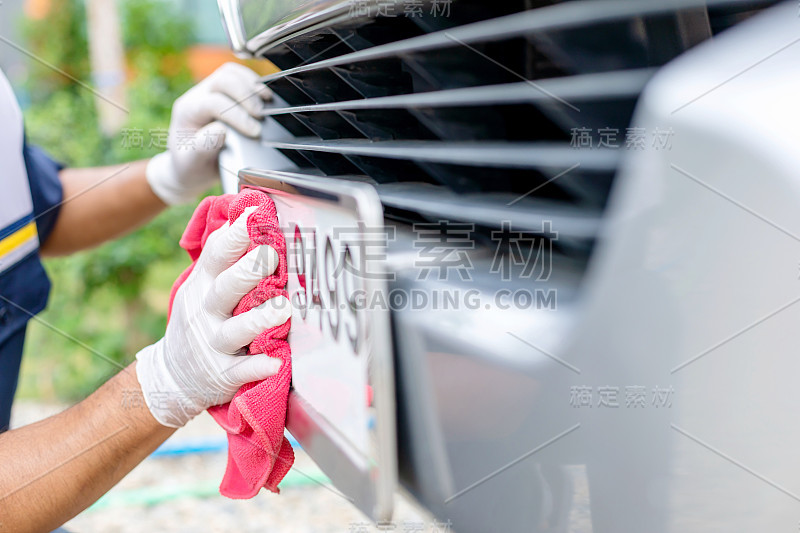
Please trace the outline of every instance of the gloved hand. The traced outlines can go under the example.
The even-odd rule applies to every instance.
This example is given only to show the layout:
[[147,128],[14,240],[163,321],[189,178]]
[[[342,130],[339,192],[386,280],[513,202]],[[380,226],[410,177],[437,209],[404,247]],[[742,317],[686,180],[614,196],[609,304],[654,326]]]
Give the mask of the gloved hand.
[[154,193],[166,203],[172,205],[190,201],[219,180],[218,155],[223,146],[226,132],[225,124],[250,137],[260,136],[265,100],[271,99],[271,91],[258,81],[258,76],[247,67],[234,63],[226,63],[205,79],[177,99],[173,105],[167,143],[168,150],[152,158],[147,164],[146,177]]
[[265,354],[242,355],[242,349],[264,330],[283,324],[291,315],[291,305],[286,297],[273,298],[258,307],[234,317],[230,314],[242,297],[254,288],[261,279],[272,274],[278,263],[277,253],[270,246],[262,245],[242,256],[249,244],[246,221],[253,208],[248,208],[233,224],[227,224],[210,235],[192,272],[176,293],[165,336],[156,343],[141,350],[137,355],[137,375],[147,405],[154,417],[165,426],[180,427],[208,407],[230,401],[241,385],[266,378],[279,370],[281,361]]

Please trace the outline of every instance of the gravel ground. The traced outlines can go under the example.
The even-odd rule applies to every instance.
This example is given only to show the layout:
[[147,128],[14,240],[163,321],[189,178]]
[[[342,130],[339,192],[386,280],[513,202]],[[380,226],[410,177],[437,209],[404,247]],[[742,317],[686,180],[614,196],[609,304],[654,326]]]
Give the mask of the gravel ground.
[[[219,495],[216,489],[225,469],[226,452],[217,452],[185,455],[150,457],[137,467],[97,504],[63,526],[72,533],[114,532],[118,533],[158,532],[205,533],[230,532],[244,533],[269,531],[276,532],[363,533],[377,531],[360,512],[346,500],[329,484],[308,479],[322,477],[321,472],[302,450],[296,450],[296,463],[284,482],[291,479],[293,483],[277,495],[264,491],[251,500],[230,500]],[[172,436],[168,444],[194,443],[201,439],[213,442],[225,437],[222,431],[205,412]],[[60,411],[64,407],[17,401],[14,408],[13,426],[30,423]],[[398,531],[404,531],[404,524],[430,524],[430,519],[403,497],[397,497],[395,519]]]
[[[114,532],[119,533],[159,532],[180,533],[254,532],[331,533],[373,533],[379,530],[329,484],[311,459],[302,450],[296,449],[296,460],[291,472],[285,477],[280,496],[264,491],[251,500],[231,500],[218,494],[218,485],[225,470],[226,454],[225,450],[192,454],[151,456],[143,462],[96,504],[63,526],[72,533]],[[574,490],[568,530],[577,533],[592,533],[586,470],[581,466],[568,467],[573,481]],[[173,435],[165,445],[173,448],[200,443],[211,444],[224,442],[224,434],[208,414],[204,413]],[[444,531],[452,533],[452,528],[442,527],[435,529],[432,518],[399,494],[396,498],[394,522],[395,532]],[[33,422],[60,411],[65,407],[28,402],[17,402],[12,413],[12,427]]]

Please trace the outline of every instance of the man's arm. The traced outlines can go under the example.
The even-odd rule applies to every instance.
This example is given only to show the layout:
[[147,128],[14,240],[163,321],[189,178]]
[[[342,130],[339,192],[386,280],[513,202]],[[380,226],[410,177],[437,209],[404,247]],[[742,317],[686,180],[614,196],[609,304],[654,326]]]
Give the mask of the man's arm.
[[137,362],[122,371],[87,399],[65,412],[35,424],[0,434],[0,532],[48,532],[83,510],[109,489],[167,438],[172,432],[209,407],[230,401],[241,386],[274,375],[281,368],[281,361],[266,354],[238,355],[261,332],[285,323],[291,315],[289,300],[282,296],[270,299],[254,309],[232,317],[232,311],[243,296],[253,290],[261,280],[273,273],[279,261],[276,251],[265,244],[246,252],[250,244],[246,221],[256,207],[250,207],[236,220],[211,233],[191,273],[175,294],[170,318],[163,339],[137,353]]
[[176,430],[158,423],[142,400],[134,363],[115,376],[84,401],[59,414],[34,424],[0,434],[0,447],[3,459],[0,463],[0,530],[13,532],[51,531],[84,510],[113,486]]
[[167,206],[153,191],[146,178],[146,168],[148,161],[138,161],[123,165],[80,169],[65,169],[60,172],[64,200],[54,227],[41,249],[43,255],[63,255],[95,246],[107,240],[117,237],[142,225]]
[[53,230],[41,247],[43,255],[64,255],[94,246],[130,231],[147,222],[167,205],[189,202],[219,181],[218,156],[223,146],[227,127],[231,127],[250,137],[259,137],[265,101],[271,97],[270,91],[259,82],[256,74],[242,65],[227,63],[176,100],[173,106],[166,151],[149,160],[103,168],[65,169],[59,175],[63,190],[63,201]]

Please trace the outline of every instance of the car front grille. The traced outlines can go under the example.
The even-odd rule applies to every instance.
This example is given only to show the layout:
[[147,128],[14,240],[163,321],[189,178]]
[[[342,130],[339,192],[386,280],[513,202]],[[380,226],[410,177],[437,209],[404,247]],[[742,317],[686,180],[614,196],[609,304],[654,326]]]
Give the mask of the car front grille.
[[[257,53],[283,70],[263,80],[284,101],[267,114],[291,134],[290,140],[264,140],[305,173],[335,178],[368,180],[376,186],[387,218],[407,222],[441,220],[472,223],[486,230],[505,228],[542,235],[546,228],[559,234],[559,251],[586,258],[599,232],[603,213],[620,157],[625,153],[635,103],[653,72],[680,53],[755,12],[769,2],[637,1],[573,1],[518,0],[510,1],[460,0],[443,2],[351,2],[349,13],[262,47]],[[582,139],[582,150],[575,147],[576,134]]]

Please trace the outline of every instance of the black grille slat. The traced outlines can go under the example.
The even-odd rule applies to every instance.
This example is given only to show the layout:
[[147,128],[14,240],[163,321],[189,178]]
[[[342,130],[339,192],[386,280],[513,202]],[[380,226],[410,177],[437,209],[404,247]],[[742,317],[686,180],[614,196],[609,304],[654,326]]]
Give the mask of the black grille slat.
[[[678,9],[702,6],[716,2],[697,0],[673,0],[669,2],[635,1],[620,0],[600,1],[583,0],[555,5],[470,24],[449,30],[417,36],[297,67],[264,77],[264,82],[270,84],[274,79],[303,72],[378,59],[402,56],[414,53],[492,41],[511,39],[527,35],[540,35],[545,32],[565,31],[571,27],[582,33],[588,27],[605,24],[613,24],[625,19],[673,12]],[[618,54],[626,55],[626,50],[619,50]],[[764,0],[763,4],[770,4],[769,0]]]
[[[572,126],[579,123],[590,128],[616,128],[623,132],[630,119],[636,98],[653,70],[646,70],[577,76],[567,79],[547,80],[535,85],[521,82],[499,86],[492,90],[482,87],[464,88],[446,91],[372,98],[294,107],[270,109],[267,113],[280,122],[286,114],[303,114],[309,116],[335,111],[365,136],[373,140],[430,139],[436,137],[446,140],[506,139],[511,140],[569,140]],[[554,96],[579,106],[580,110],[574,110],[554,100]],[[286,126],[294,136],[302,136],[302,132],[293,125]],[[341,136],[324,138],[348,138],[346,134]]]
[[552,105],[554,96],[575,104],[588,100],[601,101],[611,98],[627,97],[634,100],[655,71],[651,69],[572,76],[568,78],[551,79],[538,81],[534,84],[519,81],[510,84],[487,87],[472,87],[427,93],[405,94],[388,97],[382,97],[318,104],[292,108],[287,107],[268,109],[267,115],[297,112],[363,109],[384,109],[418,107],[440,107],[491,104],[534,103]]
[[347,155],[358,155],[396,159],[450,163],[482,167],[515,168],[551,168],[564,169],[579,163],[582,167],[598,171],[611,171],[616,168],[619,152],[610,149],[578,150],[571,149],[568,145],[555,143],[493,143],[489,142],[473,143],[446,143],[431,141],[385,141],[375,142],[363,140],[340,140],[322,141],[314,139],[296,139],[290,142],[276,141],[261,141],[266,146],[281,149],[287,149]]

